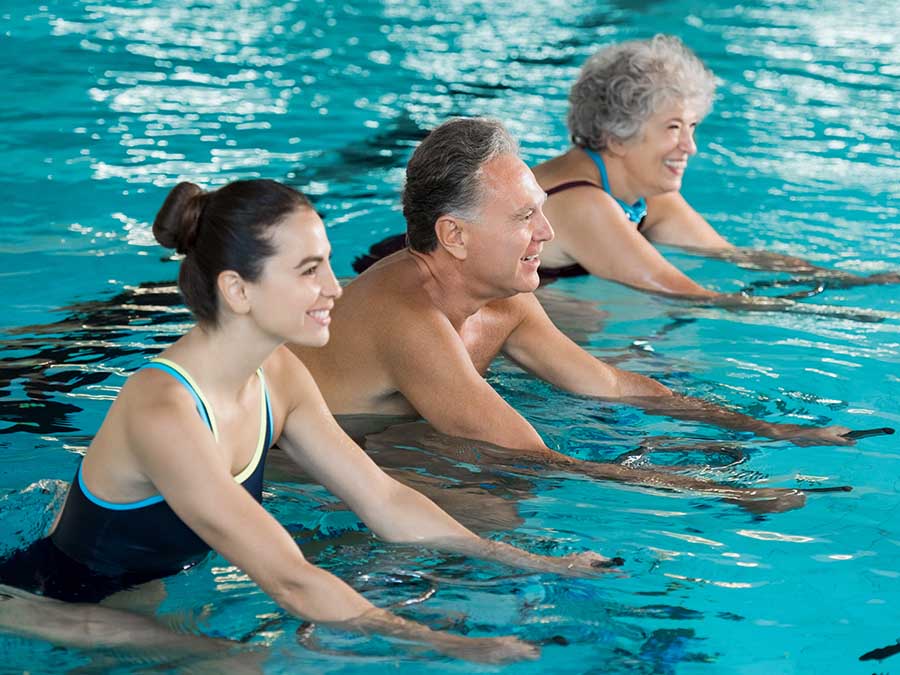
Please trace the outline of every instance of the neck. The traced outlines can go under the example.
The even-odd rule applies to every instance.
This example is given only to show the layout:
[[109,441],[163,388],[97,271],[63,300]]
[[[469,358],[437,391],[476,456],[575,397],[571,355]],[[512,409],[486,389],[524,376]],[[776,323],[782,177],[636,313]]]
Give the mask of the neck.
[[626,165],[621,157],[607,151],[601,151],[599,154],[603,161],[606,170],[609,183],[610,193],[616,198],[628,204],[633,204],[643,197],[647,196],[630,176]]
[[184,366],[207,394],[223,398],[237,398],[263,362],[281,343],[268,336],[261,335],[255,324],[245,317],[227,317],[216,327],[195,326],[165,353],[180,365]]
[[464,260],[457,259],[439,246],[434,252],[425,253],[409,250],[417,264],[424,289],[433,303],[450,321],[455,328],[459,328],[465,321],[488,303],[505,296],[490,291],[484,284],[479,284],[473,275],[466,273]]

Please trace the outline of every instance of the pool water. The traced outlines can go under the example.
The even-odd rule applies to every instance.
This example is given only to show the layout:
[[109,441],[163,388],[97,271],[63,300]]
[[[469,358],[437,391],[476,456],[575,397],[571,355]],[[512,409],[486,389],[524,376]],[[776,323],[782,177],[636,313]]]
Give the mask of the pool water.
[[[532,165],[566,148],[566,92],[584,59],[601,44],[663,32],[681,35],[721,80],[714,109],[699,130],[700,153],[691,161],[683,193],[733,243],[796,255],[826,266],[864,274],[897,269],[900,54],[891,2],[798,0],[726,5],[704,2],[401,2],[145,1],[32,3],[15,0],[0,7],[0,67],[6,92],[0,99],[0,295],[5,298],[0,373],[0,555],[40,537],[83,451],[128,372],[191,325],[171,290],[177,264],[153,242],[149,224],[170,186],[184,178],[212,187],[243,176],[282,179],[311,195],[327,223],[337,274],[349,276],[352,257],[402,225],[398,199],[406,159],[426,131],[451,115],[489,115],[505,120]],[[896,619],[900,602],[900,444],[896,436],[865,439],[852,448],[800,448],[569,395],[534,380],[501,358],[488,378],[556,448],[586,459],[615,459],[659,435],[672,444],[724,443],[713,464],[728,464],[737,450],[745,461],[704,472],[722,479],[776,486],[853,484],[853,493],[811,496],[805,509],[760,517],[716,501],[604,484],[575,476],[486,471],[436,461],[414,448],[392,459],[398,469],[427,461],[432,477],[457,491],[501,494],[508,523],[490,536],[554,555],[588,548],[626,557],[625,576],[574,581],[377,541],[324,490],[282,473],[270,476],[267,506],[294,533],[307,555],[381,605],[398,605],[406,616],[473,635],[515,634],[539,642],[563,635],[569,645],[547,644],[540,661],[509,666],[515,673],[865,673],[890,671],[900,660],[859,662],[859,655],[900,639]],[[598,279],[562,279],[548,289],[555,318],[590,352],[689,393],[739,408],[768,421],[832,423],[858,428],[900,425],[900,287],[888,286],[826,291],[791,313],[737,313],[655,298]],[[213,557],[188,573],[169,579],[160,612],[171,625],[268,647],[264,672],[356,672],[390,667],[403,672],[493,672],[497,668],[453,662],[399,644],[320,629],[298,642],[299,625],[222,558]],[[164,653],[140,656],[56,648],[37,640],[0,635],[5,672],[63,672],[81,667],[101,672],[176,671],[185,664]],[[729,292],[778,276],[666,249],[665,254],[701,284]],[[650,455],[652,462],[704,462],[697,452],[680,459],[667,452]]]

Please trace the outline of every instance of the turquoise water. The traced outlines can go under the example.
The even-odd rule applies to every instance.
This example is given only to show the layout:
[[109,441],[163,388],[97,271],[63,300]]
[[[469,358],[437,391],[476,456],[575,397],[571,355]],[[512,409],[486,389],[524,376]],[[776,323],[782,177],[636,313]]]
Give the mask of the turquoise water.
[[[897,268],[897,201],[900,62],[891,3],[827,1],[713,6],[705,2],[428,3],[122,2],[6,2],[0,10],[0,62],[6,94],[0,99],[0,293],[5,299],[0,416],[0,541],[4,553],[37,537],[126,373],[184,329],[190,318],[172,304],[171,290],[146,285],[173,280],[177,265],[153,242],[148,226],[169,187],[182,178],[213,186],[248,175],[283,179],[312,195],[328,226],[338,274],[349,275],[352,256],[402,225],[397,201],[405,160],[425,131],[453,114],[486,114],[505,120],[532,164],[565,148],[565,92],[587,54],[606,42],[667,32],[680,35],[720,78],[719,97],[699,136],[701,148],[686,177],[685,195],[731,242],[798,255],[823,265],[866,274]],[[610,459],[637,447],[645,436],[727,440],[747,454],[746,462],[711,473],[743,482],[853,484],[854,493],[814,497],[803,510],[759,518],[718,502],[620,488],[571,477],[482,474],[436,464],[430,472],[461,490],[487,482],[504,494],[519,521],[495,537],[554,554],[591,547],[627,558],[627,578],[567,580],[376,542],[320,488],[277,475],[268,485],[270,509],[295,533],[307,554],[382,605],[413,600],[432,587],[437,594],[403,609],[407,616],[479,635],[517,634],[536,641],[563,634],[570,646],[546,646],[540,662],[510,666],[509,672],[765,673],[886,672],[899,660],[859,663],[859,655],[899,639],[900,528],[897,524],[900,451],[896,437],[864,439],[854,448],[796,448],[570,396],[535,382],[502,360],[492,367],[490,381],[530,419],[550,443],[583,458]],[[573,279],[553,285],[560,322],[591,352],[658,378],[678,390],[735,405],[769,421],[838,423],[853,427],[899,426],[900,287],[831,290],[808,301],[804,314],[732,313],[652,298],[600,280]],[[391,667],[406,672],[496,671],[430,657],[394,644],[317,630],[304,647],[295,640],[298,625],[223,559],[216,558],[168,582],[160,613],[186,628],[271,646],[265,672],[346,672]],[[133,672],[150,666],[127,655],[55,649],[40,641],[1,636],[5,672],[59,672],[92,664],[104,671]],[[778,275],[744,270],[669,250],[666,254],[701,283],[727,292]],[[180,665],[160,653],[159,669]]]

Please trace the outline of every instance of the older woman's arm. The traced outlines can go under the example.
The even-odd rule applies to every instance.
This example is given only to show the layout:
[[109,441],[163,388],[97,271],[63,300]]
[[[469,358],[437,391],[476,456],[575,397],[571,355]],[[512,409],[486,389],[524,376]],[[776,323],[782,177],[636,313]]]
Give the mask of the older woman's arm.
[[749,269],[773,271],[805,275],[797,282],[804,284],[818,282],[829,288],[845,288],[858,286],[900,283],[900,272],[879,273],[867,276],[860,276],[845,271],[825,268],[797,257],[770,251],[735,247],[722,237],[697,211],[693,209],[679,192],[671,192],[648,198],[648,214],[646,223],[641,232],[653,243],[684,248],[698,254],[728,261]]

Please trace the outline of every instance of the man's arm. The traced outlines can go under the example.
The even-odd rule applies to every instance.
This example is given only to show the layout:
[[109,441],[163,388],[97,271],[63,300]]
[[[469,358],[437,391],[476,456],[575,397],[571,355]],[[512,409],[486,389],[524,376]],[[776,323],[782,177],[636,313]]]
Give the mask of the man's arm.
[[285,382],[293,391],[294,406],[289,412],[279,444],[301,468],[343,501],[381,538],[388,542],[425,545],[435,549],[470,555],[534,571],[553,572],[571,576],[592,576],[608,570],[612,561],[591,551],[564,556],[545,556],[531,553],[503,543],[483,539],[463,526],[424,495],[387,475],[337,424],[308,372],[292,357],[290,382]]
[[843,436],[849,429],[836,426],[820,428],[789,424],[771,424],[699,399],[678,395],[652,379],[609,366],[586,352],[555,327],[533,294],[523,294],[515,299],[528,306],[523,311],[524,318],[509,337],[504,349],[507,354],[524,368],[559,387],[575,393],[624,402],[643,408],[649,412],[684,419],[709,423],[735,430],[748,431],[770,438],[790,440],[799,445],[851,445],[853,441]]
[[538,453],[549,450],[531,425],[497,393],[476,369],[462,340],[446,318],[436,313],[424,313],[415,309],[399,307],[388,334],[375,336],[380,359],[388,371],[393,384],[419,414],[441,432],[453,436],[483,440],[505,447],[523,449]]
[[[523,457],[550,468],[581,473],[595,478],[658,488],[695,492],[732,501],[747,509],[759,511],[784,511],[802,506],[805,498],[801,491],[778,488],[746,488],[721,485],[713,481],[665,472],[576,460],[547,447],[534,428],[502,399],[475,369],[463,343],[450,324],[423,317],[421,312],[395,316],[390,337],[386,336],[379,355],[391,370],[398,389],[416,409],[439,431],[447,435],[485,441],[501,447],[520,450]],[[564,338],[562,346],[582,355],[602,370],[594,370],[606,391],[617,391],[617,396],[673,397],[666,387],[647,378],[611,368],[590,357],[558,331],[531,294],[522,294],[515,301],[529,303],[523,309],[526,316],[536,311],[553,331],[556,338]],[[547,364],[550,370],[557,365],[557,359],[548,357]],[[560,372],[545,378],[551,381],[565,373]]]

